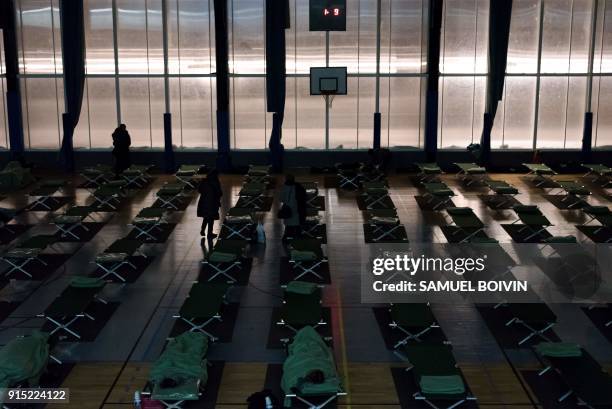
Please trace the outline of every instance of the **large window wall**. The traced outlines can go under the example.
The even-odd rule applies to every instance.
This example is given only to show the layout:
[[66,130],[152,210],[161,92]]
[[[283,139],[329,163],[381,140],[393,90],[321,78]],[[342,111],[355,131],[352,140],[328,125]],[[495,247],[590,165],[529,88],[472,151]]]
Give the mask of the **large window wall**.
[[[594,147],[612,146],[612,0],[599,0],[595,16],[593,12],[594,0],[514,0],[505,88],[492,131],[492,149],[573,149],[581,147],[585,111],[591,106],[594,116]],[[377,35],[376,2],[371,0],[347,0],[347,32],[330,32],[327,50],[325,32],[308,32],[308,1],[290,0],[290,28],[287,32],[287,99],[282,141],[287,149],[351,149],[371,147],[376,96],[376,39]],[[165,87],[163,48],[162,0],[84,0],[87,53],[85,93],[81,117],[74,136],[76,149],[107,148],[111,145],[110,133],[120,121],[127,124],[136,148],[162,148]],[[168,79],[174,143],[178,148],[216,149],[214,15],[212,0],[167,0]],[[428,0],[381,0],[379,90],[383,145],[396,148],[423,148],[427,47]],[[444,4],[440,62],[438,135],[440,148],[459,149],[480,139],[485,102],[487,68],[489,0],[446,0]],[[61,114],[64,110],[60,31],[59,0],[14,0],[16,4],[25,143],[28,149],[58,149],[61,138]],[[266,112],[265,89],[265,0],[229,0],[229,42],[231,143],[233,149],[266,149],[271,126],[271,114]],[[324,98],[309,95],[309,67],[325,65],[328,58],[330,66],[348,66],[348,96],[336,96],[330,108],[327,134]],[[0,148],[7,145],[6,106],[2,98],[0,122]],[[3,94],[6,86],[2,71],[1,85]],[[595,58],[589,61],[592,44]]]

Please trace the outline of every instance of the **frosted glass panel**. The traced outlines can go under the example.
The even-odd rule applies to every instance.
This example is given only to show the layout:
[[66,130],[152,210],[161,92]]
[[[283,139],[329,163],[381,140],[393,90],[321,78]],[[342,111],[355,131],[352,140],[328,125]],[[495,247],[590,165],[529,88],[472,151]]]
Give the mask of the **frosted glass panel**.
[[62,72],[61,53],[61,44],[59,40],[59,14],[54,2],[47,0],[22,0],[16,6],[20,12],[18,18],[17,23],[21,30],[18,35],[20,43],[20,71],[30,74],[37,73],[53,74]]
[[136,2],[129,0],[116,0],[117,10],[117,35],[119,63],[119,72],[123,74],[146,74],[148,70],[147,57],[146,9],[144,0]]
[[311,66],[325,66],[325,34],[322,32],[309,32],[309,6],[308,2],[301,0],[296,0],[294,8],[296,16],[295,26],[297,30],[296,47],[297,56],[295,70],[298,73],[309,73]]
[[60,118],[58,110],[59,97],[58,90],[62,93],[62,85],[60,80],[53,78],[28,78],[22,81],[22,91],[25,89],[27,97],[25,99],[27,102],[27,123],[25,127],[27,131],[26,146],[33,149],[37,148],[58,149],[60,144]]
[[[176,95],[178,88],[172,93],[173,121],[175,127],[179,126],[183,133],[174,133],[174,138],[175,144],[179,144],[184,147],[195,148],[213,148],[212,142],[213,138],[211,129],[214,125],[212,123],[214,110],[211,107],[211,83],[215,81],[208,77],[204,78],[180,78],[180,94]],[[179,86],[179,79],[173,79],[175,86]],[[180,139],[175,136],[181,135]]]
[[151,129],[148,80],[144,78],[120,78],[121,112],[122,122],[126,124],[131,137],[132,148],[151,147]]
[[310,96],[309,78],[297,78],[297,87],[298,91],[297,98],[297,121],[298,143],[298,148],[302,148],[321,149],[325,148],[325,104],[322,97]]
[[512,7],[512,15],[508,50],[507,73],[536,73],[537,69],[540,5],[538,0],[514,0]]
[[[373,114],[375,110],[375,78],[359,77],[357,83],[359,96],[358,105],[358,148],[365,149],[372,147],[373,135]],[[388,100],[388,96],[383,96],[388,87],[384,88],[385,79],[381,79],[381,103],[387,104]],[[381,143],[386,143],[388,134],[381,131]],[[389,110],[380,108],[385,112]]]
[[233,147],[237,149],[265,149],[267,145],[267,137],[265,129],[266,114],[265,97],[265,78],[234,78],[232,81],[233,111],[232,122],[231,126],[234,131],[234,140]]
[[2,96],[0,99],[0,147],[7,148],[9,144],[8,141],[8,129],[6,109],[5,99],[5,95],[6,86],[4,78],[0,78],[0,92],[2,92]]
[[542,77],[540,85],[540,105],[538,123],[538,138],[537,143],[538,147],[547,148],[563,148],[565,143],[565,130],[567,101],[568,79],[563,77]]
[[214,22],[211,28],[211,22],[214,17],[210,14],[212,7],[207,0],[169,0],[168,5],[168,34],[169,56],[169,69],[171,73],[192,74],[208,74],[214,71],[214,48],[211,53],[215,37],[211,38],[211,30],[214,31]]
[[88,74],[105,74],[114,73],[115,69],[114,58],[113,33],[112,0],[84,0],[84,17],[86,48],[86,69]]
[[533,145],[534,117],[535,103],[535,89],[536,79],[532,77],[507,77],[504,95],[504,99],[501,104],[495,119],[491,142],[492,148],[505,149],[512,148],[531,149]]
[[572,16],[572,0],[557,0],[544,2],[544,15],[542,41],[542,72],[562,72],[564,73],[569,71],[569,58]]
[[[363,14],[361,14],[361,5],[359,0],[347,0],[346,15],[347,13],[346,32],[330,32],[330,66],[348,66],[348,73],[356,73],[360,72],[360,56],[355,56],[355,50],[359,49],[359,44],[360,36],[362,32],[369,37],[376,34],[375,28],[376,20],[376,7],[375,2],[369,2],[370,6],[363,5]],[[363,60],[364,64],[362,72],[375,72],[375,66],[365,64],[368,60]],[[366,44],[372,42],[365,38]],[[364,27],[360,27],[361,22],[364,22]],[[365,48],[366,56],[368,53],[367,48]]]
[[150,98],[151,132],[152,147],[164,147],[164,132],[163,115],[165,111],[164,81],[163,78],[148,78]]
[[427,43],[424,31],[423,19],[424,7],[427,7],[427,2],[420,0],[392,0],[390,13],[391,17],[389,69],[390,73],[420,73],[426,71],[426,51]]
[[608,97],[612,94],[612,77],[601,77],[598,82],[598,100],[596,116],[594,119],[595,126],[594,141],[593,145],[598,148],[612,148],[612,98]]
[[479,140],[482,129],[482,117],[484,113],[484,94],[486,79],[482,77],[446,77],[441,79],[440,88],[441,95],[439,101],[439,147],[444,148],[454,148],[463,149],[475,140]]
[[[333,104],[330,110],[330,138],[329,147],[333,149],[353,149],[357,147],[358,103],[359,92],[351,92],[345,96],[338,96],[333,100]],[[348,79],[348,86],[355,91],[357,91],[357,79],[353,77]],[[371,116],[371,112],[363,112],[364,116]],[[318,98],[313,95],[311,98]],[[322,101],[322,97],[318,97]]]
[[553,148],[557,149],[572,148],[580,148],[583,129],[586,92],[586,78],[580,77],[557,77],[543,77],[541,81],[540,96],[540,114],[538,122],[538,136],[537,145],[541,148]]
[[91,146],[95,148],[106,148],[112,146],[112,140],[111,135],[117,125],[115,85],[114,79],[110,78],[88,78],[87,82],[88,92],[88,97],[87,101],[89,113],[90,123]]
[[479,73],[486,72],[487,66],[486,58],[487,54],[488,18],[488,1],[480,0],[456,0],[444,3],[444,11],[442,27],[440,68],[442,73]]
[[264,0],[232,0],[230,10],[232,18],[230,24],[231,29],[230,36],[230,70],[234,73],[265,73],[265,5]]
[[390,80],[390,99],[389,132],[387,145],[391,147],[417,147],[421,146],[420,130],[421,126],[421,79],[417,77],[406,78],[392,77]]

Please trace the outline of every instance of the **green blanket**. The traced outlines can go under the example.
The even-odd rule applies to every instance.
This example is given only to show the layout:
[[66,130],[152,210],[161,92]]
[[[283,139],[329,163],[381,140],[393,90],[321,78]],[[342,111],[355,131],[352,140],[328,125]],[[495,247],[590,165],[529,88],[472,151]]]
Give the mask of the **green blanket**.
[[165,350],[154,364],[149,374],[149,380],[156,385],[161,384],[166,378],[175,381],[178,385],[199,379],[202,385],[206,384],[208,375],[206,358],[208,347],[208,337],[202,333],[185,332],[169,342]]
[[[336,370],[332,351],[325,343],[319,334],[311,326],[306,326],[297,333],[293,341],[288,348],[289,355],[283,366],[283,374],[281,386],[285,394],[298,394],[304,396],[335,394],[341,390],[341,383]],[[321,371],[324,376],[324,382],[320,384],[316,384],[305,382],[304,378],[310,373],[316,370]],[[290,406],[291,401],[285,398],[285,407]]]
[[423,376],[420,378],[419,385],[422,393],[428,395],[456,395],[465,393],[465,386],[462,378],[458,375],[450,375],[448,376]]
[[3,347],[0,351],[0,387],[5,388],[14,385],[15,383],[27,380],[29,385],[33,387],[38,386],[39,378],[46,368],[49,356],[48,333],[34,332],[30,336],[15,338]]
[[578,344],[566,342],[544,342],[535,346],[536,351],[543,356],[559,358],[574,357],[580,357],[582,354],[582,349]]
[[299,281],[292,281],[287,284],[286,292],[291,293],[305,295],[309,295],[314,293],[318,288],[316,284],[307,282]]

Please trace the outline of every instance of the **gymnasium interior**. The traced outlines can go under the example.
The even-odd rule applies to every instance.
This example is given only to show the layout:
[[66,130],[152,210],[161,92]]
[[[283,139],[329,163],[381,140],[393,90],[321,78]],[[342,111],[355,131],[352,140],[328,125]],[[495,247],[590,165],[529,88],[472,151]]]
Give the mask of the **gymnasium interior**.
[[612,1],[607,0],[0,0],[0,400],[3,408],[156,409],[170,408],[517,409],[612,408]]

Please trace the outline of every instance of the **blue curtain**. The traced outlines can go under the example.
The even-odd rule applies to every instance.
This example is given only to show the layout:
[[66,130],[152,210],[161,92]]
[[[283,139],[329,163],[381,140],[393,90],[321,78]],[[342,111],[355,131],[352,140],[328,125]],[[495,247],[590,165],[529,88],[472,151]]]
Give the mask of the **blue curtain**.
[[489,162],[491,146],[491,133],[499,101],[503,99],[503,94],[507,61],[508,48],[510,28],[512,12],[512,0],[490,0],[489,31],[489,72],[487,82],[486,109],[485,111],[479,158],[481,165],[486,166]]
[[66,111],[63,115],[63,136],[61,150],[61,157],[66,171],[70,172],[74,171],[74,161],[73,140],[74,130],[78,123],[82,105],[85,75],[85,46],[83,12],[83,0],[60,0],[60,15],[62,27],[62,43],[65,101]]
[[266,0],[266,79],[267,101],[267,112],[273,112],[273,123],[269,142],[270,156],[270,161],[274,171],[278,172],[282,171],[284,147],[282,143],[282,127],[284,116],[286,93],[286,45],[285,30],[290,27],[289,7],[288,0]]

